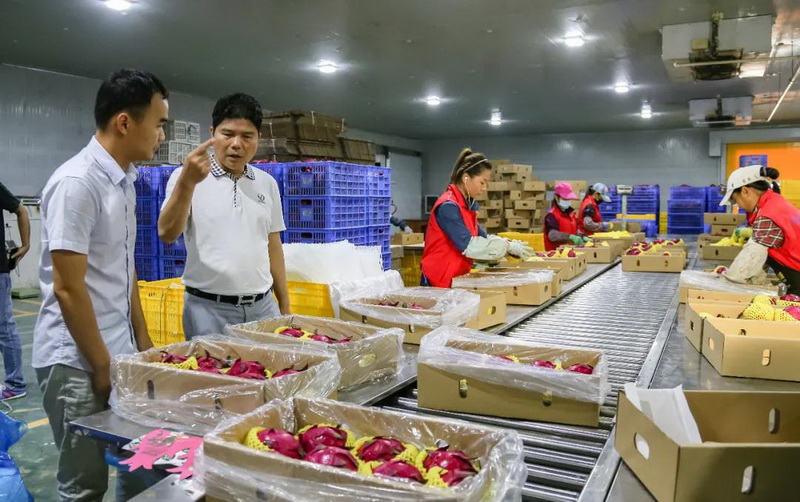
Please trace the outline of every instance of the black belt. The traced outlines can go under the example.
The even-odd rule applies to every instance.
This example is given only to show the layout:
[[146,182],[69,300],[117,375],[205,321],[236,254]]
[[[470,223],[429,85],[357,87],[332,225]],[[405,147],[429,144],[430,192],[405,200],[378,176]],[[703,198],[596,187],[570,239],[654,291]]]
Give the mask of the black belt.
[[237,296],[219,295],[206,292],[200,290],[192,287],[186,286],[185,291],[194,296],[219,303],[224,303],[236,306],[249,306],[254,304],[269,295],[273,288],[270,288],[267,292],[253,295],[241,295]]

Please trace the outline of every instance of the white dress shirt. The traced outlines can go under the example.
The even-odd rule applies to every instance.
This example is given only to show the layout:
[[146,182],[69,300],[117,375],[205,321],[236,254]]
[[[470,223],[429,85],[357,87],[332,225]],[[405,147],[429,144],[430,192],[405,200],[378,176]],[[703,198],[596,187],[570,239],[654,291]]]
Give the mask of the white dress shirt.
[[34,331],[33,352],[33,367],[40,368],[61,364],[88,371],[92,370],[68,331],[55,295],[51,252],[59,250],[73,251],[87,256],[88,267],[85,278],[100,332],[111,356],[137,352],[132,324],[130,296],[134,285],[134,251],[136,236],[135,204],[136,196],[133,184],[137,176],[136,168],[131,164],[125,172],[94,137],[84,149],[57,169],[44,188],[41,201],[42,221],[42,253],[40,267],[40,283],[43,301]]

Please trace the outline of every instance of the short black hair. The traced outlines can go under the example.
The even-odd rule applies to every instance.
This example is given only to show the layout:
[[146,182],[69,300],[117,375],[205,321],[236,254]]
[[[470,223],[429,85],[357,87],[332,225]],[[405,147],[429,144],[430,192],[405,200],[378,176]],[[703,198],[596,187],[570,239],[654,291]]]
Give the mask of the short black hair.
[[149,106],[154,95],[159,93],[164,99],[168,99],[168,91],[162,82],[154,74],[144,71],[129,69],[122,69],[112,73],[104,80],[99,89],[96,98],[94,113],[96,125],[100,129],[104,128],[115,115],[126,110],[137,120],[141,119]]
[[242,93],[235,93],[220,98],[215,105],[212,115],[212,127],[215,128],[225,120],[232,119],[245,119],[251,121],[260,132],[263,119],[263,112],[261,106],[255,98],[249,95]]

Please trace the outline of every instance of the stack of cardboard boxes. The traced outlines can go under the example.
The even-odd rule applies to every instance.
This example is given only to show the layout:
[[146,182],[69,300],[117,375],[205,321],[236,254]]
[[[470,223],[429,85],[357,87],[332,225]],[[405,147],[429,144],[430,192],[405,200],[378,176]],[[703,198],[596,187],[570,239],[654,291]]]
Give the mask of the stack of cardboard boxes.
[[533,175],[533,167],[529,165],[514,164],[507,160],[491,160],[493,167],[492,180],[489,184],[487,192],[482,198],[479,220],[489,233],[498,233],[504,231],[511,231],[541,233],[546,203],[546,185]]

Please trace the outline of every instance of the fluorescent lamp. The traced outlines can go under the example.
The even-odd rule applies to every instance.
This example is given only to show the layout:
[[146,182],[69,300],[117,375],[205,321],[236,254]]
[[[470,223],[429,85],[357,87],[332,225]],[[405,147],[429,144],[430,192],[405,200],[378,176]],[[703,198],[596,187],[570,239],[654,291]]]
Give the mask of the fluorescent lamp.
[[566,36],[563,40],[566,46],[571,47],[580,47],[584,45],[585,41],[582,35],[571,35],[570,36]]
[[439,97],[435,96],[430,96],[425,99],[425,102],[430,106],[437,106],[441,104],[441,100]]
[[493,111],[491,114],[490,123],[491,125],[496,126],[500,126],[502,123],[502,115],[500,111]]
[[623,94],[629,92],[630,88],[628,84],[624,83],[619,83],[614,86],[615,93]]
[[117,11],[124,11],[129,9],[132,5],[131,1],[125,0],[106,0],[105,5],[110,8]]
[[321,61],[317,66],[318,70],[322,73],[328,74],[335,73],[338,69],[338,65],[332,62],[328,61]]

